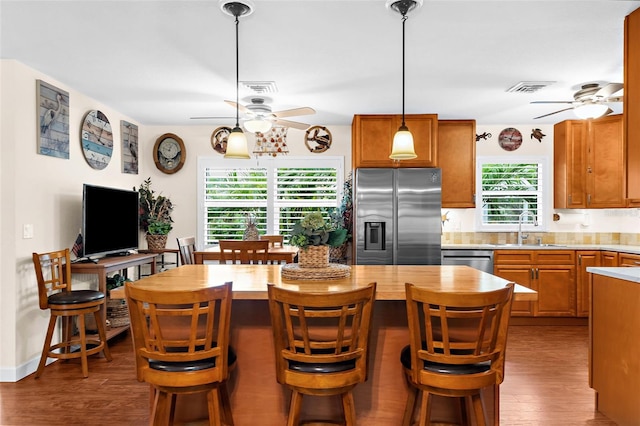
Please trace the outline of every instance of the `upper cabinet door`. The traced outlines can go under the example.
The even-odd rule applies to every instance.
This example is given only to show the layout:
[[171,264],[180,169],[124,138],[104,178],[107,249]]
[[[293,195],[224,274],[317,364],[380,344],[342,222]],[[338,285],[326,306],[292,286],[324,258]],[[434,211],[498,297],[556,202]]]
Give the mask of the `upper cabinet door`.
[[640,9],[637,9],[625,18],[624,71],[624,114],[627,156],[627,197],[629,206],[640,207]]
[[442,208],[475,208],[475,175],[476,143],[475,139],[476,127],[475,120],[438,120],[438,165],[442,170]]
[[437,136],[438,122],[436,114],[405,115],[405,123],[414,137],[414,147],[418,157],[412,160],[394,161],[388,158],[391,152],[393,137],[401,124],[402,120],[401,115],[355,115],[352,124],[352,168],[371,167],[377,168],[384,167],[437,167]]

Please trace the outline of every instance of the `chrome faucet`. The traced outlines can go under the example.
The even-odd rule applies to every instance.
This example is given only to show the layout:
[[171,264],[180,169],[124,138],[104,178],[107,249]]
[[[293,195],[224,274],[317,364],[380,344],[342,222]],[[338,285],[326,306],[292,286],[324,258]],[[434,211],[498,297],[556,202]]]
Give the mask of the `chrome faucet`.
[[522,241],[527,239],[529,235],[527,234],[522,234],[522,225],[523,219],[527,216],[529,216],[533,218],[533,224],[534,226],[538,226],[537,217],[530,211],[523,211],[519,216],[518,228],[517,243],[520,247],[523,243],[524,242]]

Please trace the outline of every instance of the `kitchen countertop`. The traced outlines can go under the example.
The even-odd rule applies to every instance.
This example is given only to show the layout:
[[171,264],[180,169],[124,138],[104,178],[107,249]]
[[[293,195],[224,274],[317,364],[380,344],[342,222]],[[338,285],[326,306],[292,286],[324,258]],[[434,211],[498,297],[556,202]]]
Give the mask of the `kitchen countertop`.
[[633,282],[640,283],[640,267],[587,267],[587,272],[595,274],[609,277]]
[[613,245],[591,244],[558,244],[544,245],[526,244],[520,246],[516,244],[442,244],[441,249],[458,249],[462,250],[466,249],[487,250],[599,250],[621,252],[625,253],[640,254],[640,246],[634,245]]

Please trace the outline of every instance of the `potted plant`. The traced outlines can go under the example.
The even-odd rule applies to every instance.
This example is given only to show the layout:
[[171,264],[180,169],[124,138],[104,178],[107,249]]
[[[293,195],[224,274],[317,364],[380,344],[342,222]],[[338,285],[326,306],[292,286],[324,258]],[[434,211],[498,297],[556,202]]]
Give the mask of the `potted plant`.
[[327,267],[329,263],[329,251],[330,247],[337,247],[343,244],[347,238],[347,230],[332,221],[326,221],[321,212],[312,212],[304,216],[302,220],[294,224],[289,243],[302,249],[298,254],[300,267],[312,268]]
[[163,249],[166,245],[167,235],[172,229],[172,221],[171,214],[173,210],[173,205],[169,198],[155,192],[151,187],[151,179],[149,176],[138,189],[139,195],[140,217],[139,215],[140,227],[146,234],[147,242],[149,249]]

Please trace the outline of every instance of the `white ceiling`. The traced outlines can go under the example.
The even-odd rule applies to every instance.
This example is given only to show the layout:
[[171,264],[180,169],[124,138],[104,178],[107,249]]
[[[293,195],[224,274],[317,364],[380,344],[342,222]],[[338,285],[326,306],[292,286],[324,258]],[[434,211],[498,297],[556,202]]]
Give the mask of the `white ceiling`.
[[[235,31],[232,17],[221,12],[218,0],[61,1],[0,0],[0,58],[17,60],[117,110],[144,125],[232,125],[235,120],[190,120],[194,116],[235,116],[235,110],[222,101],[235,99]],[[411,12],[406,23],[406,113],[437,113],[440,119],[475,119],[482,124],[533,123],[533,117],[560,109],[564,105],[529,105],[533,100],[569,100],[582,83],[595,82],[623,82],[623,24],[625,15],[640,7],[640,1],[445,1],[425,0],[421,9]],[[240,81],[275,81],[278,91],[270,95],[274,111],[310,105],[318,113],[291,119],[317,125],[350,125],[354,114],[402,112],[401,56],[402,26],[400,16],[385,8],[385,0],[256,0],[254,14],[240,19]],[[506,93],[507,89],[521,81],[552,81],[556,83],[534,94]],[[574,116],[568,111],[535,122],[554,123]],[[620,113],[621,102],[611,106]],[[247,92],[240,92],[241,103]]]

